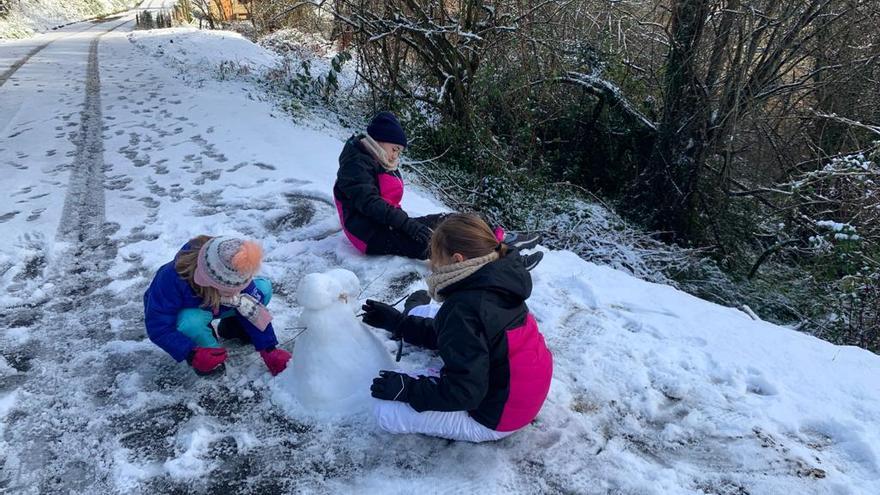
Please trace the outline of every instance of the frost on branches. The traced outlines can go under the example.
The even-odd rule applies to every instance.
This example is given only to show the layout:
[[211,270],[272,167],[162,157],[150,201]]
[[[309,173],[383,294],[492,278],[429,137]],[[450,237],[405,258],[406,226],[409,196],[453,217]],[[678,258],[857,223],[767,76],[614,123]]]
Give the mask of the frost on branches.
[[880,349],[880,313],[877,309],[880,302],[880,198],[877,189],[880,178],[880,142],[876,142],[868,150],[832,159],[824,166],[797,174],[788,181],[766,191],[775,209],[763,228],[774,241],[752,267],[751,276],[774,254],[786,255],[809,271],[811,283],[818,296],[827,300],[821,307],[833,307],[833,311],[813,315],[805,322],[816,333],[837,342],[857,345],[875,350]]

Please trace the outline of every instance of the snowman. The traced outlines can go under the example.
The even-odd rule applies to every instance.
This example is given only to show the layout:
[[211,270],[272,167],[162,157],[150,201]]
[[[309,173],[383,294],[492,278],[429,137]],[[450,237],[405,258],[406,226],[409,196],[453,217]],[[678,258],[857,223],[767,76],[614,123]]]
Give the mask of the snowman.
[[381,369],[394,369],[389,353],[382,344],[354,315],[359,308],[357,299],[361,284],[355,274],[345,269],[334,269],[326,272],[309,274],[301,280],[297,292],[297,301],[303,307],[300,321],[306,329],[296,342],[293,352],[292,364],[279,378],[281,387],[308,413],[324,416],[342,416],[364,411],[372,405],[370,385]]

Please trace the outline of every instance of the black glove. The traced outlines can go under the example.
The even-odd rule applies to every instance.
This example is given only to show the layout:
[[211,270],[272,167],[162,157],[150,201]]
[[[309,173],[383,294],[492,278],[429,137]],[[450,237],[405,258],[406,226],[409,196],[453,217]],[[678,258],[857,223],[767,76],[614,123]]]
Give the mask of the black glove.
[[384,370],[380,372],[380,376],[374,379],[371,388],[371,395],[377,399],[408,402],[408,393],[414,379],[407,375],[391,371]]
[[427,244],[430,242],[433,232],[428,226],[416,220],[408,219],[401,228],[406,234],[415,240]]
[[401,339],[398,329],[404,317],[402,313],[388,304],[368,299],[362,307],[364,313],[362,319],[364,323],[373,327],[388,330],[392,335],[393,340]]

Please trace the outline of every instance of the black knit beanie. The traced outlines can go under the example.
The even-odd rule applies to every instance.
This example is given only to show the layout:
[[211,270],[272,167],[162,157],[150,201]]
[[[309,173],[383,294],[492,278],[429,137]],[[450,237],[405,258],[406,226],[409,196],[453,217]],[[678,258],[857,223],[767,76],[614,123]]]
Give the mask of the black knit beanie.
[[407,148],[407,139],[404,130],[396,117],[393,113],[385,111],[377,114],[371,121],[367,128],[367,134],[375,140],[379,142],[384,142],[397,144]]

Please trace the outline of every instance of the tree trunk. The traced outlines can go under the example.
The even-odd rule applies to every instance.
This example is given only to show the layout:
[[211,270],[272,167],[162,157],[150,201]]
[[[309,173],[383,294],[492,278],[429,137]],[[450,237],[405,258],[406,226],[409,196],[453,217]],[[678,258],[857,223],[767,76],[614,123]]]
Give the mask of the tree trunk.
[[705,154],[707,125],[709,121],[707,98],[697,79],[697,57],[710,6],[710,0],[678,0],[673,3],[671,23],[671,46],[666,65],[664,106],[659,129],[646,170],[641,174],[639,192],[639,210],[647,213],[652,227],[668,233],[670,240],[684,240],[697,232],[698,187]]

